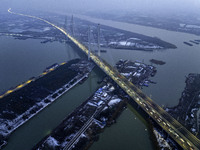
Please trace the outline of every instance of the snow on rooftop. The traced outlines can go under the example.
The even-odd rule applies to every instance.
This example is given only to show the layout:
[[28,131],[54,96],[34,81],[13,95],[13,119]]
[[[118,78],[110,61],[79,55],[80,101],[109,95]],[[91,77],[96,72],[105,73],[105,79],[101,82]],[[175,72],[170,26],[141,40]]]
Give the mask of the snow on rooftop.
[[192,128],[191,129],[192,132],[196,132],[196,129]]
[[89,102],[87,104],[91,106],[97,107],[97,105],[93,103]]
[[104,111],[108,109],[108,107],[106,105],[102,111]]
[[121,75],[125,76],[129,76],[133,73],[131,72],[129,73],[121,73]]
[[181,27],[185,27],[186,24],[180,23],[179,26]]
[[200,27],[200,26],[196,25],[186,25],[186,28],[195,28],[199,29]]
[[82,139],[83,137],[87,137],[83,132],[81,135]]
[[50,27],[46,27],[42,30],[45,31],[49,31],[50,29]]
[[55,147],[59,145],[57,140],[54,138],[50,136],[50,137],[47,138],[46,143],[50,146]]
[[103,129],[105,127],[105,123],[104,125],[99,121],[95,119],[94,121],[95,123],[96,124],[101,128]]
[[125,41],[120,41],[119,44],[120,45],[126,46],[127,42]]
[[116,99],[109,100],[111,101],[107,104],[110,106],[112,106],[120,102],[122,100],[118,98]]
[[104,101],[99,101],[97,105],[100,106],[103,102]]
[[108,87],[106,85],[102,87],[102,89],[106,89]]

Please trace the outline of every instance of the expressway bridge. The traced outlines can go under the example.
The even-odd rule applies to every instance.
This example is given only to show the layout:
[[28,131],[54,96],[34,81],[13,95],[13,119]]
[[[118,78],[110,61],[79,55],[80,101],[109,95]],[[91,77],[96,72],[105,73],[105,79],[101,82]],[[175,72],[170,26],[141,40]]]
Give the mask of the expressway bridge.
[[90,55],[91,60],[102,70],[120,86],[137,104],[160,126],[163,130],[180,145],[183,149],[188,150],[196,150],[200,149],[200,140],[190,132],[176,120],[158,105],[151,99],[144,94],[143,92],[130,82],[115,69],[111,66],[104,60],[95,54],[95,53],[91,52],[82,44],[76,39],[69,34],[66,30],[48,21],[38,17],[12,12],[11,9],[7,9],[9,13],[33,18],[43,21],[59,30],[64,34],[87,55]]

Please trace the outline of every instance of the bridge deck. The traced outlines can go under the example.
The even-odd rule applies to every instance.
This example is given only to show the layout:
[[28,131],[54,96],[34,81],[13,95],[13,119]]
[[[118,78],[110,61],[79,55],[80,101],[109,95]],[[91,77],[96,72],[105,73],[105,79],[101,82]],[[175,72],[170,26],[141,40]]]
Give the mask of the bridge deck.
[[[200,149],[200,140],[190,132],[184,127],[176,120],[158,105],[152,100],[148,97],[139,89],[130,82],[123,76],[121,76],[119,72],[111,66],[105,61],[97,56],[93,53],[89,53],[91,58],[96,64],[98,66],[111,78],[133,99],[147,114],[165,130],[182,148],[186,150],[191,150],[195,149],[196,150]],[[61,31],[63,33],[72,41],[73,41],[87,56],[89,51],[88,50],[84,45],[79,42],[73,37],[70,35],[63,29],[48,21],[38,17],[11,12],[11,8],[7,11],[10,13],[33,18],[38,19],[45,22]]]
[[[130,82],[123,76],[121,76],[119,72],[102,59],[100,58],[96,55],[92,53],[91,52],[90,56],[93,61],[109,76],[130,96],[146,113],[164,129],[183,149],[199,149],[200,147],[200,140],[190,132],[184,127],[176,120],[158,105],[152,100],[148,97],[139,89]],[[80,43],[74,38],[68,34],[66,33],[67,36],[88,56],[88,52],[87,48]]]

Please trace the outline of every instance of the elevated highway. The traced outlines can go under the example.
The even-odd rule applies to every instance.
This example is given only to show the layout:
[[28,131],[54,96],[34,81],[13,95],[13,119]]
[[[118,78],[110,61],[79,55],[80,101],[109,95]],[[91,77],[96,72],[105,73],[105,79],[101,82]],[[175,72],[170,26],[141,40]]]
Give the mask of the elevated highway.
[[144,111],[147,114],[164,130],[168,133],[168,135],[176,141],[183,149],[188,150],[196,150],[200,149],[200,140],[190,132],[176,120],[158,105],[151,99],[144,94],[143,92],[130,82],[115,69],[102,59],[95,54],[91,52],[82,44],[76,39],[69,34],[62,28],[48,21],[38,17],[12,12],[11,9],[7,9],[9,13],[33,18],[43,21],[59,30],[64,34],[75,44],[87,55],[90,53],[90,57],[93,62],[98,66],[127,93]]

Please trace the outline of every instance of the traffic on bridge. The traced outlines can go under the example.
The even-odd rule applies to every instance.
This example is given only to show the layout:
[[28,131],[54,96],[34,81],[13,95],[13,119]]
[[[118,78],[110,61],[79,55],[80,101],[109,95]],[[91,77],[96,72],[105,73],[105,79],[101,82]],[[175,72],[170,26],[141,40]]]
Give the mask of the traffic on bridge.
[[115,69],[111,66],[105,61],[94,53],[89,51],[87,48],[76,39],[69,34],[66,30],[48,21],[38,17],[11,12],[11,8],[7,10],[10,13],[23,16],[34,18],[45,22],[61,31],[64,34],[74,43],[87,55],[89,55],[91,60],[98,66],[127,93],[151,118],[164,130],[168,133],[168,135],[176,141],[183,149],[188,150],[196,150],[200,149],[200,140],[190,132],[176,120],[170,115],[162,108],[158,105],[151,99],[144,94],[143,92],[130,82]]

